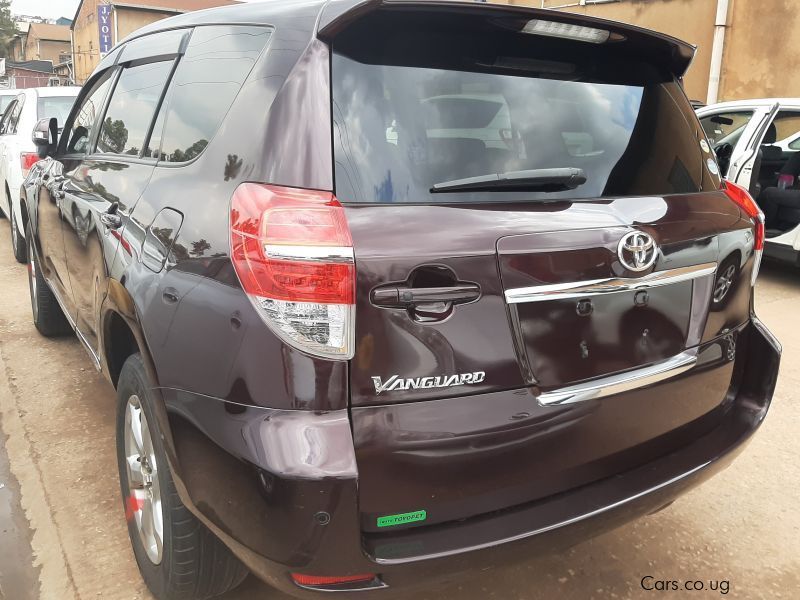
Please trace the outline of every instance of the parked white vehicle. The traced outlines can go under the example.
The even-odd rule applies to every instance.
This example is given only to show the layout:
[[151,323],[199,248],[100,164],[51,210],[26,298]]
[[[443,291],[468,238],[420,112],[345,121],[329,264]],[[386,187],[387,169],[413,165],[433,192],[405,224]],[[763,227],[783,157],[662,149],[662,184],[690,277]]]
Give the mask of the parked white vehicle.
[[767,215],[764,254],[800,266],[800,155],[800,98],[773,98],[736,101],[706,106],[696,111],[711,145],[716,152],[722,173],[727,179],[748,189]]
[[17,260],[24,263],[26,259],[26,248],[23,229],[18,226],[20,205],[20,188],[32,165],[39,160],[32,138],[33,128],[40,119],[56,117],[62,127],[81,88],[77,87],[42,87],[14,91],[15,95],[6,108],[0,121],[0,183],[3,187],[0,191],[0,209],[8,218],[11,227],[12,249]]

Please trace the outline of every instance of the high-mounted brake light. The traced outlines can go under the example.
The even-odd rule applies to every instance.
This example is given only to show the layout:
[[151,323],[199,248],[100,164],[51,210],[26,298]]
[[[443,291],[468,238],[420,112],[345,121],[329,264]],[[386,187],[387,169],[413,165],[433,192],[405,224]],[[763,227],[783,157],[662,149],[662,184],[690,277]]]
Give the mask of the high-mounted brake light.
[[727,181],[723,181],[722,186],[727,196],[752,220],[754,227],[754,262],[752,280],[754,286],[759,271],[765,242],[765,220],[764,215],[760,208],[746,189],[736,184]]
[[37,153],[23,152],[20,155],[20,161],[23,177],[27,177],[28,174],[33,165],[40,160],[40,159]]
[[343,208],[330,192],[308,190],[250,183],[239,185],[233,196],[230,217],[232,261],[243,288],[263,320],[284,341],[303,351],[330,358],[352,359],[354,345],[355,271],[352,241]]
[[527,22],[523,27],[521,31],[525,33],[544,36],[561,38],[591,43],[600,44],[607,42],[611,35],[610,31],[606,30],[560,22],[536,19]]

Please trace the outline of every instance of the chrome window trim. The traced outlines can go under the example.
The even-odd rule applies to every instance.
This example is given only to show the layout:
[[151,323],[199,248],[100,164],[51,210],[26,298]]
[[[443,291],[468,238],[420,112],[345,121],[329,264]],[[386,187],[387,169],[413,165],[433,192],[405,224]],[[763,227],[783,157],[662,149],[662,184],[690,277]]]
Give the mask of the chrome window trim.
[[692,280],[714,274],[717,267],[717,263],[704,263],[696,265],[655,272],[638,278],[611,278],[535,286],[509,289],[505,291],[505,297],[508,304],[512,304],[581,298],[591,296],[632,291],[659,287]]
[[540,394],[537,399],[538,403],[543,406],[563,405],[601,398],[651,385],[679,375],[693,368],[697,362],[697,349],[692,349],[660,362],[649,366],[558,389]]

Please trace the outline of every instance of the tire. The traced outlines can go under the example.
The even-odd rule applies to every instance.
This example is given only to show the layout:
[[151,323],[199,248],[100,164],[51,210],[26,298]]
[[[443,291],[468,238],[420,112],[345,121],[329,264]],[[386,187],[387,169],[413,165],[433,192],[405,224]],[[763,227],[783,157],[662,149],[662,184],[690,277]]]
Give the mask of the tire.
[[27,248],[25,240],[19,233],[20,230],[17,217],[13,210],[13,206],[9,198],[9,221],[11,233],[12,252],[18,263],[25,264],[27,261]]
[[[140,354],[134,354],[126,360],[119,377],[116,439],[121,491],[131,543],[140,572],[151,593],[159,600],[203,600],[226,592],[238,586],[248,574],[247,570],[222,542],[211,533],[182,503],[177,492],[167,463],[162,434],[155,416],[154,396]],[[137,440],[134,430],[137,423],[140,433]]]
[[53,337],[70,333],[72,329],[48,284],[39,266],[39,260],[32,245],[32,234],[28,229],[26,236],[28,263],[28,276],[33,318],[34,325],[41,334],[46,337]]

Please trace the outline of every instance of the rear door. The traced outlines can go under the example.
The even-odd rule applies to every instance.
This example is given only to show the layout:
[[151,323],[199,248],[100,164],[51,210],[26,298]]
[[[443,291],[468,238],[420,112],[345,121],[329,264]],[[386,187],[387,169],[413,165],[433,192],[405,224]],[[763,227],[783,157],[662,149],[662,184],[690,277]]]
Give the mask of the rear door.
[[124,48],[120,62],[121,68],[101,118],[97,134],[90,142],[88,154],[82,160],[65,164],[63,185],[65,221],[64,240],[67,261],[76,309],[77,331],[92,351],[98,356],[100,336],[100,308],[106,295],[108,274],[118,248],[125,216],[132,210],[148,183],[156,164],[148,149],[157,114],[176,63],[182,40],[187,33],[181,30],[146,37],[132,42]]
[[[747,319],[750,289],[745,276],[730,296],[716,304],[710,299],[718,264],[730,258],[742,274],[752,265],[752,225],[721,191],[716,160],[678,81],[662,68],[625,51],[504,31],[491,21],[464,19],[456,33],[433,17],[413,24],[394,14],[391,23],[366,18],[333,41],[332,72],[336,196],[347,208],[357,265],[356,350],[350,372],[353,429],[360,477],[359,490],[363,529],[368,532],[451,521],[525,503],[621,472],[676,447],[722,403],[730,382],[730,369],[694,371],[700,343]],[[487,124],[498,122],[475,97],[495,99],[495,109],[509,115],[497,137],[484,135]],[[660,392],[644,386],[662,381]]]

